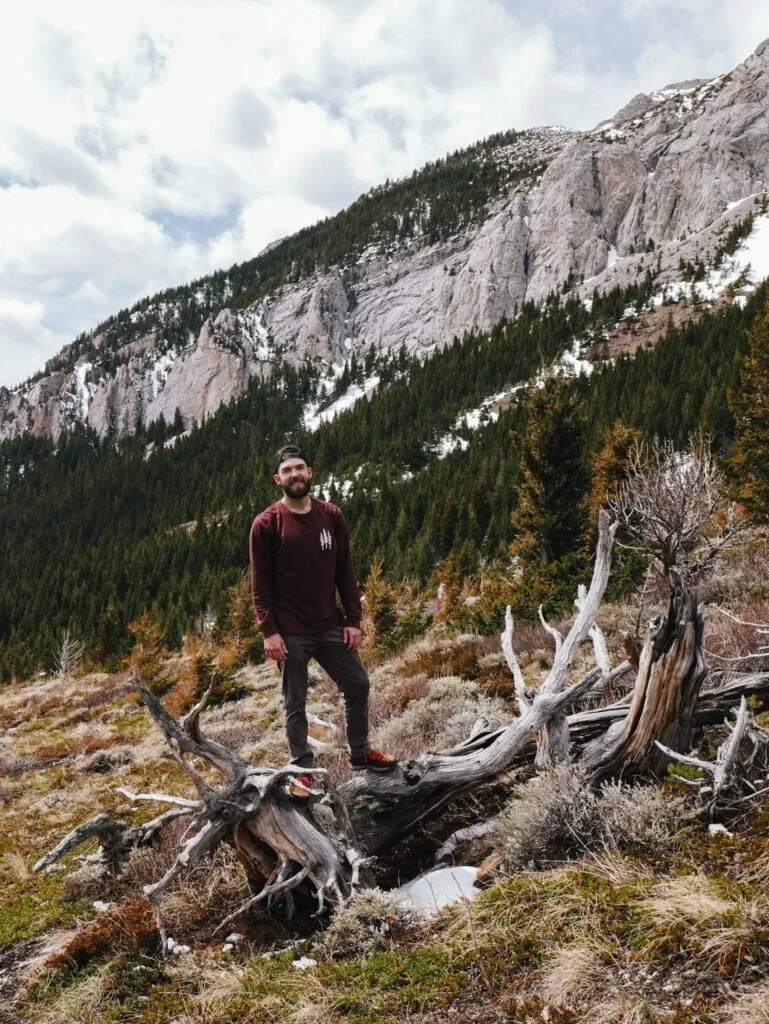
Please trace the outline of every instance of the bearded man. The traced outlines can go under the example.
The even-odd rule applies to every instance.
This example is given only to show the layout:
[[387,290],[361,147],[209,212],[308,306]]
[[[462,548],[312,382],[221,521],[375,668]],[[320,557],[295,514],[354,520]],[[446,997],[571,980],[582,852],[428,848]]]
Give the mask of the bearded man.
[[[335,505],[309,496],[313,471],[304,451],[289,444],[276,454],[273,479],[284,495],[255,518],[250,531],[250,555],[252,594],[257,623],[263,634],[265,655],[281,667],[286,732],[292,763],[304,769],[313,767],[314,755],[308,741],[306,706],[309,660],[314,657],[335,682],[343,695],[351,768],[382,772],[394,769],[396,760],[371,748],[368,739],[369,678],[357,652],[361,639],[361,598],[350,551],[347,527],[341,511]],[[288,790],[293,797],[306,798],[311,787],[311,776],[300,775]],[[342,610],[337,607],[336,592],[341,600]]]

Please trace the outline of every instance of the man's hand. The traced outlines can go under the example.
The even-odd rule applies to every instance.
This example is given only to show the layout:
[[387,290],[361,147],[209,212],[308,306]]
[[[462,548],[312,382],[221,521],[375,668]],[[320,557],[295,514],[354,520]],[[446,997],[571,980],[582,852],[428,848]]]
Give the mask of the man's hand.
[[359,648],[361,641],[361,630],[355,627],[345,626],[343,629],[343,638],[345,645],[349,651],[354,652]]
[[282,636],[278,633],[275,633],[264,639],[264,652],[267,658],[277,661],[286,661],[288,653],[287,648]]

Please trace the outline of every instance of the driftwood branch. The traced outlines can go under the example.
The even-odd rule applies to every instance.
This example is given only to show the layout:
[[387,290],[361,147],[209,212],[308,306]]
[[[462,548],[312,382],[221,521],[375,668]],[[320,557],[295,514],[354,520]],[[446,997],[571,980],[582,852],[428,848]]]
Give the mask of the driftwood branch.
[[513,644],[514,620],[510,604],[506,607],[505,628],[500,638],[501,647],[509,669],[513,677],[516,695],[520,709],[524,711],[530,707],[530,700],[527,692],[525,680]]
[[719,746],[715,761],[709,762],[679,752],[657,742],[658,746],[665,755],[676,762],[694,767],[703,772],[712,779],[712,787],[705,788],[705,779],[693,780],[682,780],[699,787],[703,793],[710,792],[709,808],[712,815],[723,801],[728,793],[736,787],[740,770],[745,765],[740,756],[740,748],[746,737],[752,737],[754,744],[754,753],[758,743],[766,744],[767,740],[766,736],[751,736],[752,718],[748,710],[746,698],[743,696],[735,713],[735,724],[729,727],[729,735],[725,742]]
[[[599,515],[599,527],[593,574],[589,590],[578,599],[578,614],[571,628],[561,644],[557,646],[552,668],[540,688],[540,694],[553,694],[562,692],[566,686],[573,661],[580,646],[590,634],[603,598],[610,574],[612,548],[618,524],[610,524],[608,514],[602,509]],[[536,763],[540,767],[566,760],[569,755],[569,737],[567,724],[564,714],[557,714],[546,723],[539,741]]]

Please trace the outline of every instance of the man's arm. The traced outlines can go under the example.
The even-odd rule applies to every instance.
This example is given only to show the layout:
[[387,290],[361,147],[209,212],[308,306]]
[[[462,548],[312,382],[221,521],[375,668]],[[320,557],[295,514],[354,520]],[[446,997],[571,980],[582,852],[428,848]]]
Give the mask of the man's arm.
[[284,660],[287,654],[286,648],[274,617],[273,606],[273,531],[269,523],[257,516],[252,525],[249,542],[251,584],[252,598],[257,624],[263,635],[265,643],[265,654],[274,660]]

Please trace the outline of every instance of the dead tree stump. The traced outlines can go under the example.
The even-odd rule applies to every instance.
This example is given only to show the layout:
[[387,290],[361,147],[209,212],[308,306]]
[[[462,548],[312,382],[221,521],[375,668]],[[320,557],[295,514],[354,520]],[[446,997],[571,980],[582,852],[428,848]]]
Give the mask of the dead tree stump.
[[671,758],[661,751],[656,741],[673,750],[689,751],[696,703],[707,671],[702,650],[703,616],[701,607],[679,573],[670,571],[671,592],[667,616],[650,624],[640,656],[636,684],[628,713],[623,720],[585,748],[581,760],[586,767],[592,784],[597,785],[610,778],[658,775],[664,771]]

